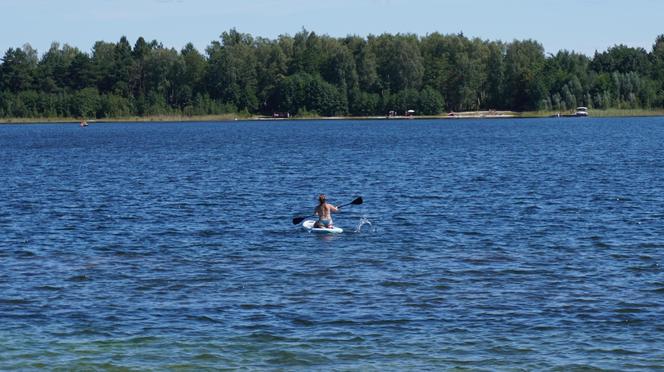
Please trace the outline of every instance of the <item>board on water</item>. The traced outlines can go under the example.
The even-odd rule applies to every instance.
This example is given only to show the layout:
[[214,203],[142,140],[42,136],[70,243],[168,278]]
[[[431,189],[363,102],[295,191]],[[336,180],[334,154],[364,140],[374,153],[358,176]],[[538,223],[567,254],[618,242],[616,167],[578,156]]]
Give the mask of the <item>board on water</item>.
[[302,226],[308,231],[313,233],[326,234],[335,234],[342,233],[343,229],[337,227],[327,228],[315,228],[314,225],[316,221],[314,220],[308,220],[303,222]]

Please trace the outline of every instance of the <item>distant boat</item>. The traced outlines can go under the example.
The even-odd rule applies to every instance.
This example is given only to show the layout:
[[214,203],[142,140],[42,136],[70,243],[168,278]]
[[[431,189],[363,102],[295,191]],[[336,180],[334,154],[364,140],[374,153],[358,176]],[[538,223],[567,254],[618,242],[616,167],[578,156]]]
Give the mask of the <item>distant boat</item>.
[[572,114],[562,114],[559,112],[552,115],[549,117],[558,118],[564,118],[583,117],[587,117],[589,116],[588,109],[587,107],[577,107],[575,112]]
[[588,108],[586,107],[577,107],[575,114],[575,116],[581,117],[585,117],[588,116]]
[[89,125],[86,120],[82,120],[80,123],[80,127],[87,127]]

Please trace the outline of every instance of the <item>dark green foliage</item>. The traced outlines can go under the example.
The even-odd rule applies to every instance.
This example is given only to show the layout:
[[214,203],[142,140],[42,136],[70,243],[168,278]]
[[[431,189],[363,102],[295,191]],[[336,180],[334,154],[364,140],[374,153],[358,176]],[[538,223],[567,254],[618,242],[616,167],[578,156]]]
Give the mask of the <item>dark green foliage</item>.
[[311,75],[306,73],[299,73],[284,79],[279,83],[272,98],[278,112],[288,112],[292,114],[296,114],[305,112],[309,114],[317,114],[325,116],[343,115],[347,113],[346,104],[343,94],[333,85],[326,82],[318,76]]
[[624,45],[617,45],[602,53],[596,53],[593,60],[592,65],[593,70],[600,72],[616,72],[623,73],[636,72],[640,74],[645,74],[648,72],[650,63],[648,59],[648,54],[643,48],[631,48]]
[[21,49],[15,49],[11,48],[5,53],[0,71],[0,87],[5,90],[15,93],[27,90],[33,89],[34,85],[34,81],[37,69],[37,59],[36,52],[28,44]]
[[434,33],[423,37],[407,34],[336,38],[304,30],[293,36],[284,35],[274,40],[259,38],[230,29],[210,44],[203,55],[190,43],[180,51],[164,47],[161,43],[140,38],[132,46],[125,36],[115,43],[97,41],[89,54],[67,45],[54,44],[39,58],[37,52],[27,44],[21,48],[8,48],[0,65],[0,117],[72,117],[101,118],[137,115],[210,115],[237,112],[256,114],[288,113],[292,115],[386,115],[390,110],[402,114],[413,109],[417,115],[436,115],[448,111],[500,109],[515,110],[572,110],[577,106],[600,108],[664,108],[664,35],[658,36],[651,51],[619,45],[591,57],[566,51],[547,56],[539,43],[529,40],[506,43],[467,38],[463,34],[445,35]]
[[254,112],[258,109],[257,90],[257,63],[253,38],[247,34],[242,34],[233,29],[222,34],[223,43],[213,42],[207,50],[209,57],[206,81],[208,85],[208,91],[212,97],[244,110]]
[[538,104],[544,95],[544,86],[542,73],[545,63],[544,49],[540,44],[534,41],[529,40],[527,41],[516,41],[508,45],[505,60],[505,89],[511,98],[511,102],[508,102],[509,106],[516,110],[533,110],[538,108]]
[[375,38],[369,37],[369,46],[376,57],[377,69],[378,75],[383,89],[391,91],[399,91],[412,88],[417,90],[421,87],[424,74],[424,69],[423,60],[420,51],[418,38],[414,35],[391,35],[385,34]]
[[433,88],[427,87],[420,92],[419,95],[418,104],[414,107],[418,107],[420,111],[419,114],[428,115],[437,115],[443,112],[445,103],[442,95]]

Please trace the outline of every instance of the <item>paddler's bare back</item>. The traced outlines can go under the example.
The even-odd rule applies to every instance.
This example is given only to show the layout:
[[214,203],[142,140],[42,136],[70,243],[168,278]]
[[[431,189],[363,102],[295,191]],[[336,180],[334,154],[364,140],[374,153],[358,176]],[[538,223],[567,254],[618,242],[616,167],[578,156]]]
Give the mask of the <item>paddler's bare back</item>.
[[314,226],[318,228],[322,227],[329,228],[333,227],[333,221],[332,223],[331,213],[335,213],[338,212],[338,208],[326,202],[326,196],[322,193],[319,197],[319,205],[315,209],[313,213],[319,217]]
[[331,221],[331,211],[337,212],[337,208],[327,203],[325,203],[325,204],[317,206],[315,210],[315,214],[319,216],[320,218],[325,219],[330,219]]

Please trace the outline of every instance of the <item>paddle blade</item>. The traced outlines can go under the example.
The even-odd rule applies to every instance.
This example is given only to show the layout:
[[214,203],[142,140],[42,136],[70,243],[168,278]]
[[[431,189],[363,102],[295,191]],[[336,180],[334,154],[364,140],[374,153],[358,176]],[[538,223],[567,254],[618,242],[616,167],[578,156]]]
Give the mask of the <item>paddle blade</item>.
[[292,223],[296,225],[302,222],[306,217],[295,217],[294,219],[293,217]]
[[354,205],[359,205],[363,203],[363,198],[361,197],[359,197],[357,198],[350,203]]

